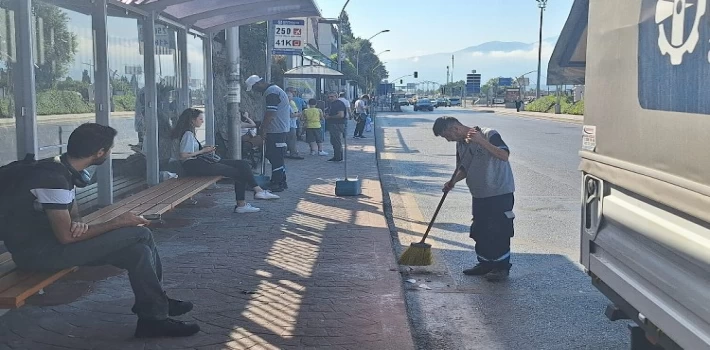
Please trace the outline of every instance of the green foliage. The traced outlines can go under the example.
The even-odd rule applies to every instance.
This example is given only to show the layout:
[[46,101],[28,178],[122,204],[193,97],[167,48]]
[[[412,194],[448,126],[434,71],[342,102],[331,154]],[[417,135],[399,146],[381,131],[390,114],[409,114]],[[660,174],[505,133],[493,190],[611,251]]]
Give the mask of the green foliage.
[[56,90],[67,91],[71,91],[75,92],[80,93],[84,100],[89,100],[88,90],[89,84],[82,81],[77,81],[67,77],[64,81],[59,81],[56,85]]
[[584,115],[584,100],[571,104],[567,105],[567,108],[562,108],[562,113],[567,114],[580,115]]
[[32,8],[34,16],[40,20],[42,24],[41,28],[43,41],[39,43],[42,47],[44,53],[41,57],[37,65],[36,74],[36,81],[38,90],[46,90],[55,87],[57,81],[68,74],[69,67],[74,60],[74,56],[78,46],[78,40],[76,35],[68,29],[69,17],[67,13],[57,6],[37,1],[32,1]]
[[551,109],[554,113],[554,106],[556,102],[556,97],[551,95],[549,96],[545,96],[538,99],[530,103],[525,106],[525,110],[529,111],[538,112],[548,113]]
[[[556,103],[557,97],[554,95],[548,95],[540,98],[525,106],[527,111],[550,113],[554,113],[555,109],[554,107]],[[567,114],[584,115],[584,101],[580,101],[576,103],[573,102],[573,96],[562,96],[560,101],[561,107],[561,113]]]
[[113,96],[114,111],[118,112],[127,111],[134,111],[136,102],[136,96],[132,94],[125,95],[119,95]]
[[48,90],[37,93],[37,111],[38,115],[70,114],[89,113],[94,112],[94,105],[84,101],[82,97],[78,92],[70,91]]

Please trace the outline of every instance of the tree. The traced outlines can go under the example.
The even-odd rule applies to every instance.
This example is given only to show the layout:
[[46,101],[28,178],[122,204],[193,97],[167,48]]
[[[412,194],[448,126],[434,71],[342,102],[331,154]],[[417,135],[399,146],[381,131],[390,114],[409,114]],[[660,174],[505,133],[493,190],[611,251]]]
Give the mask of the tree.
[[36,70],[36,76],[37,88],[40,90],[53,88],[60,79],[68,75],[68,69],[74,59],[78,44],[76,35],[69,31],[68,27],[69,19],[68,14],[56,6],[37,1],[32,1],[32,7],[33,13],[36,19],[37,23],[34,27],[42,29],[42,35],[37,37],[45,39],[37,44],[42,46],[44,54],[38,57],[39,59]]
[[82,82],[87,84],[91,84],[92,83],[88,70],[84,69],[82,73]]

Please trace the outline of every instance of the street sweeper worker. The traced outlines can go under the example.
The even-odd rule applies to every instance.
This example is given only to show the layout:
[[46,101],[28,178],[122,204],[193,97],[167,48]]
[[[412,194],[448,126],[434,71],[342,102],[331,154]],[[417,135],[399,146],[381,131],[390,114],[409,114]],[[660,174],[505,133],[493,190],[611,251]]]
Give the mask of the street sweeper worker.
[[511,267],[510,258],[510,241],[514,234],[513,211],[515,185],[512,171],[509,161],[509,149],[498,132],[492,128],[467,127],[454,117],[445,116],[437,119],[433,127],[434,135],[443,137],[450,142],[456,142],[456,172],[451,181],[444,183],[443,192],[449,192],[458,181],[465,179],[472,196],[472,208],[473,222],[470,229],[470,237],[474,240],[478,264],[462,272],[467,275],[484,276],[491,281],[499,281],[507,278]]

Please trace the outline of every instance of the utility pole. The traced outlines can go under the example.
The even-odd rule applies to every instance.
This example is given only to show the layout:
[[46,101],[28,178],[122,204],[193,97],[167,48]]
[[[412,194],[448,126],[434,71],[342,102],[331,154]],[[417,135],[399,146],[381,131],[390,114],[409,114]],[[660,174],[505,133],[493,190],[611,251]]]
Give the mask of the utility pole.
[[444,96],[446,96],[446,89],[449,85],[449,66],[446,66],[446,85],[444,85]]
[[541,71],[542,47],[543,25],[543,17],[544,11],[546,7],[547,0],[536,0],[540,9],[540,16],[539,37],[538,58],[537,81],[537,85],[536,98],[540,98],[541,80]]

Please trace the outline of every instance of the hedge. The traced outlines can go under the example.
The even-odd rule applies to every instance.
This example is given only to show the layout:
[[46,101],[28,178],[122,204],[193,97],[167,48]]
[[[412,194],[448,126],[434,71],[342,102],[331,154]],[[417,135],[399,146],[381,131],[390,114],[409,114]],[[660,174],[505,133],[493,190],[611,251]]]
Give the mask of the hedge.
[[136,97],[131,94],[129,95],[117,95],[113,97],[114,111],[118,112],[127,111],[134,111],[135,109]]
[[90,113],[94,111],[94,105],[85,102],[80,93],[72,91],[46,90],[48,91],[37,92],[37,111],[38,115],[69,114]]
[[[55,115],[70,114],[93,113],[95,109],[95,105],[84,100],[80,93],[74,91],[56,90],[41,91],[37,93],[37,115]],[[133,95],[118,95],[113,97],[114,111],[119,112],[135,110],[136,97]],[[0,99],[0,118],[10,118],[14,116],[14,108],[11,95]]]
[[[554,113],[557,97],[553,95],[549,95],[540,98],[525,106],[526,111],[549,113]],[[581,101],[574,103],[571,96],[563,96],[561,99],[561,112],[565,114],[569,114],[584,115],[584,102]]]

